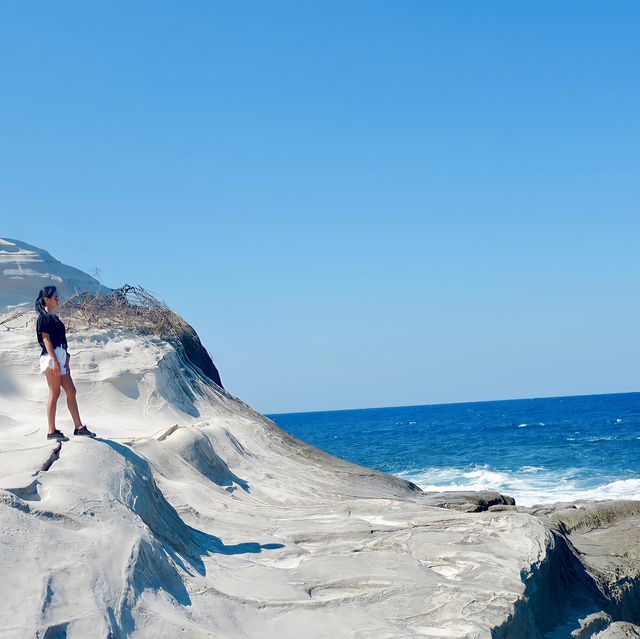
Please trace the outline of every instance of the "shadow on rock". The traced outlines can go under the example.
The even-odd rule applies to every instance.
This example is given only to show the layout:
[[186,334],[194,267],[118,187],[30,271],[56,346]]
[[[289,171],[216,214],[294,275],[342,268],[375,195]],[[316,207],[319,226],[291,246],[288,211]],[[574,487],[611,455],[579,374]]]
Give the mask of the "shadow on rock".
[[[193,575],[185,563],[203,577],[206,573],[203,557],[216,553],[228,555],[260,552],[284,547],[284,544],[273,543],[263,544],[256,542],[248,542],[227,545],[220,538],[192,527],[185,523],[177,512],[166,499],[156,484],[149,462],[127,446],[107,439],[95,438],[96,442],[104,443],[129,463],[125,468],[127,490],[118,496],[123,503],[140,517],[152,532],[158,543],[186,573]],[[174,588],[173,596],[179,601],[186,602],[189,597]],[[142,563],[149,563],[149,558],[155,548],[140,547],[147,559]],[[164,573],[166,566],[155,565],[154,569],[161,567]]]

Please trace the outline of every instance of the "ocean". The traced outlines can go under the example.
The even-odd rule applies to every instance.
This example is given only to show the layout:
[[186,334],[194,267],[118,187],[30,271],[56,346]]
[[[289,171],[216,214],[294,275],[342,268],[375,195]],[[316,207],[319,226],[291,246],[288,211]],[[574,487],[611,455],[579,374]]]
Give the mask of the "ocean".
[[336,456],[413,481],[424,490],[495,490],[515,498],[517,504],[527,506],[540,503],[581,499],[640,499],[640,393],[615,394],[365,409],[267,415],[289,433]]

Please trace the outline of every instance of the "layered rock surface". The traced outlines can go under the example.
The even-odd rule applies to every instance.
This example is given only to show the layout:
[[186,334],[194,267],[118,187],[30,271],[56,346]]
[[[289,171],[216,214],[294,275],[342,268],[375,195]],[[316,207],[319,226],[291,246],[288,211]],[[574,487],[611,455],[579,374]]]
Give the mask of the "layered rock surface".
[[46,286],[57,286],[63,296],[68,297],[76,291],[91,291],[108,290],[98,280],[78,269],[61,263],[45,250],[18,240],[0,238],[0,313],[24,306],[31,308],[40,289]]
[[[565,504],[520,509],[509,497],[491,493],[425,493],[410,482],[338,459],[293,437],[212,382],[187,357],[180,343],[145,337],[130,331],[79,330],[68,336],[72,370],[83,419],[100,437],[55,444],[45,439],[46,382],[38,373],[33,314],[27,314],[0,330],[0,574],[0,634],[4,637],[198,637],[313,638],[502,637],[512,638],[630,636],[637,619],[638,502]],[[72,426],[61,397],[58,426],[69,434]]]

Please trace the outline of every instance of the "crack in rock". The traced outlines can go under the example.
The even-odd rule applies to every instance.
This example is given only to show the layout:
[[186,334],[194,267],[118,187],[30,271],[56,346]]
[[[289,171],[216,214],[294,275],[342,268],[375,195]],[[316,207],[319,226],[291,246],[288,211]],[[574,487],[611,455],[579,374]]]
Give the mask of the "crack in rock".
[[45,472],[49,470],[53,463],[58,459],[59,459],[60,453],[62,446],[62,442],[58,442],[56,446],[53,448],[51,453],[49,457],[45,462],[40,470]]

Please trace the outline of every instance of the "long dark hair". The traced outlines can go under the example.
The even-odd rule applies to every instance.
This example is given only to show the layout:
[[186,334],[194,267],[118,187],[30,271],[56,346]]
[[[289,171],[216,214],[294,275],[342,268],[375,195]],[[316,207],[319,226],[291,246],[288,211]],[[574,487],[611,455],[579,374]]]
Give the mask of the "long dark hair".
[[57,289],[55,286],[47,286],[41,289],[35,302],[35,310],[40,314],[46,313],[44,298],[50,298],[56,293]]

